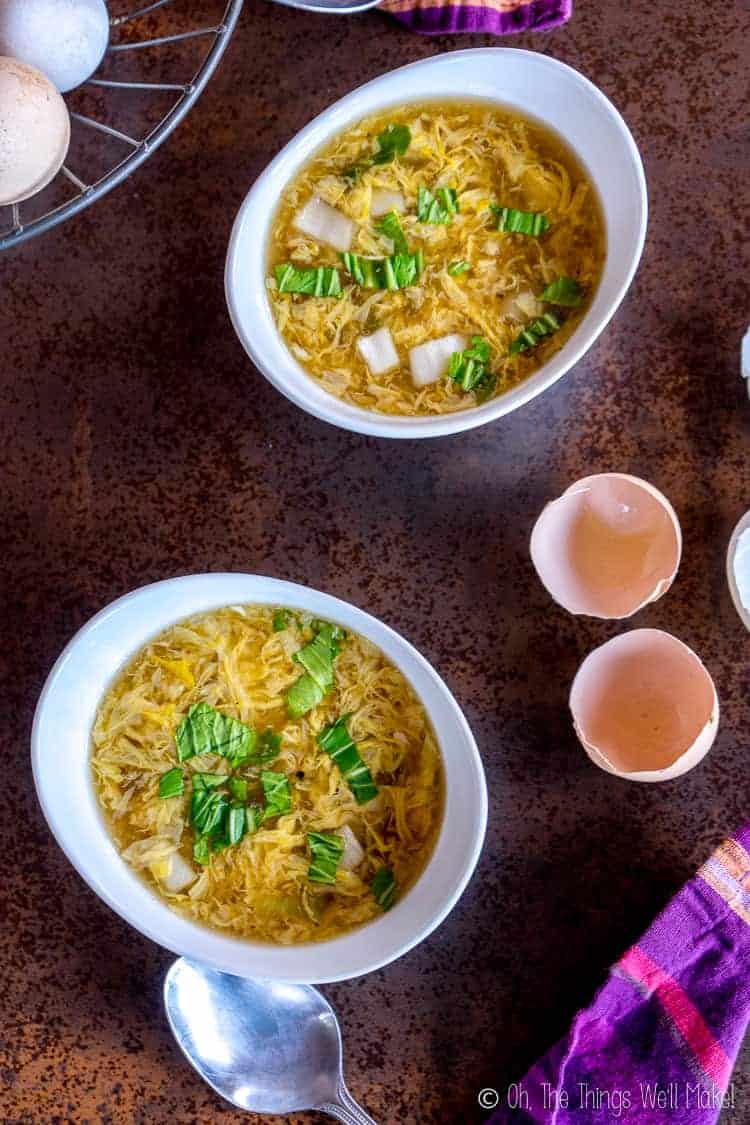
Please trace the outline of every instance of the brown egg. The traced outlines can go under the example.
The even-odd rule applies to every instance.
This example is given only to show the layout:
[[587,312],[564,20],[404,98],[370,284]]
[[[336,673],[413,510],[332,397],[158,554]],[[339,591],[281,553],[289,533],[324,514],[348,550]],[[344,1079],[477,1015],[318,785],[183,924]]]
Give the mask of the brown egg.
[[0,56],[0,205],[7,205],[23,201],[44,188],[55,176],[64,162],[70,139],[70,120],[65,102],[55,88],[42,73],[28,65],[6,56]]

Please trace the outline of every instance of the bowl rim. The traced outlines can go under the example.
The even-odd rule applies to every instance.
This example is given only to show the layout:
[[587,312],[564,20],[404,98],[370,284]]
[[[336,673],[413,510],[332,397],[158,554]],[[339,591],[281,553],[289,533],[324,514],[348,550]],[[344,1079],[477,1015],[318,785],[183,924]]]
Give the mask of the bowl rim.
[[[354,978],[375,971],[404,955],[434,931],[458,902],[474,872],[484,844],[488,814],[487,786],[481,755],[464,713],[440,675],[412,644],[384,622],[349,602],[313,588],[264,575],[239,572],[211,572],[184,575],[147,584],[128,592],[103,607],[74,634],[53,665],[40,694],[34,716],[31,735],[32,770],[37,797],[52,836],[78,874],[107,906],[146,937],[176,954],[197,959],[221,971],[240,976],[258,976],[298,983],[323,983]],[[329,940],[284,946],[231,936],[186,918],[173,910],[122,860],[109,835],[90,779],[85,783],[96,808],[99,830],[96,848],[89,839],[72,847],[45,775],[43,756],[50,740],[42,732],[65,669],[94,632],[136,602],[169,588],[196,586],[196,597],[206,588],[223,588],[227,580],[237,585],[262,586],[278,593],[278,598],[247,595],[241,599],[203,598],[200,605],[149,625],[145,641],[139,628],[137,640],[123,640],[117,665],[97,694],[98,702],[123,666],[152,638],[176,622],[190,616],[234,604],[289,604],[303,609],[305,599],[316,603],[308,609],[334,621],[342,620],[373,643],[402,671],[422,702],[437,737],[444,769],[445,785],[443,819],[429,859],[416,881],[392,911]],[[435,890],[436,907],[406,936],[387,942],[388,920],[394,917],[399,905],[407,906],[411,896],[433,868],[440,847],[446,848],[448,789],[449,768],[442,731],[437,728],[432,711],[447,710],[467,771],[476,805],[466,823],[470,846],[448,894]],[[131,887],[140,886],[157,909],[148,913],[159,915],[158,926],[139,917],[139,906],[114,896],[107,883],[113,860],[128,872]],[[381,941],[366,943],[369,949],[344,960],[342,947],[379,927]],[[438,695],[430,707],[402,664],[410,665]],[[334,971],[304,970],[305,959],[321,961],[314,953],[329,950]],[[264,957],[286,963],[283,969],[269,972],[259,964]],[[195,937],[195,945],[184,939],[189,930]],[[399,931],[405,930],[403,912]],[[84,762],[90,764],[88,747]]]
[[[242,346],[259,373],[292,403],[320,420],[353,432],[371,436],[407,439],[446,436],[482,426],[517,409],[545,391],[577,364],[600,336],[622,303],[639,265],[645,242],[648,214],[647,185],[641,155],[626,122],[609,98],[588,78],[568,64],[538,52],[509,47],[487,47],[445,52],[384,72],[331,103],[302,128],[279,151],[250,186],[238,210],[230,234],[224,272],[225,297],[232,325]],[[469,66],[478,55],[500,59],[510,56],[574,79],[598,103],[618,133],[631,164],[637,189],[638,230],[620,281],[606,307],[589,323],[591,308],[562,349],[523,382],[482,405],[441,415],[421,415],[410,417],[382,414],[345,403],[315,384],[300,365],[300,370],[322,396],[314,399],[268,365],[255,341],[255,331],[245,332],[245,318],[240,311],[234,276],[245,219],[259,192],[276,177],[279,166],[332,117],[347,110],[368,93],[391,86],[399,74],[420,69],[441,69],[447,66]],[[263,220],[262,231],[264,245],[273,215],[270,211]],[[307,154],[307,160],[335,131],[330,129],[326,137]],[[583,159],[562,131],[557,129],[579,158]],[[379,108],[386,108],[394,99],[384,98]],[[377,111],[377,105],[363,111],[363,115]],[[288,176],[278,188],[283,191],[289,182]],[[296,364],[290,353],[289,362]]]

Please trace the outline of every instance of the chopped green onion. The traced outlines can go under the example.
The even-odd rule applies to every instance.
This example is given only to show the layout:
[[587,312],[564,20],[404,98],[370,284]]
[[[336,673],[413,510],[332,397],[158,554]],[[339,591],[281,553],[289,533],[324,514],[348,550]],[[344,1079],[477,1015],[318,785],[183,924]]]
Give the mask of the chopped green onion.
[[453,188],[440,187],[433,193],[421,184],[418,189],[417,206],[417,217],[420,222],[438,225],[444,225],[452,222],[452,216],[460,211],[457,193]]
[[452,354],[449,364],[448,375],[463,391],[474,391],[491,378],[488,366],[490,358],[490,347],[487,341],[481,336],[472,336],[470,348]]
[[421,249],[412,254],[395,254],[384,259],[368,258],[349,252],[340,255],[345,268],[357,284],[365,288],[392,290],[403,289],[415,284],[419,279],[424,267],[423,253]]
[[269,728],[260,735],[257,753],[252,756],[251,761],[264,764],[269,763],[276,759],[280,753],[282,740],[281,736]]
[[393,246],[396,253],[405,255],[409,253],[408,243],[402,227],[400,218],[398,214],[395,210],[390,210],[376,225],[377,231],[382,234],[393,242]]
[[344,169],[342,175],[352,185],[357,182],[363,172],[374,165],[380,165],[392,162],[396,156],[405,153],[411,142],[411,133],[408,126],[391,123],[377,136],[378,149],[375,153],[359,162]]
[[264,819],[264,809],[259,805],[254,803],[246,806],[246,828],[248,833],[253,833],[257,831],[261,825]]
[[181,762],[195,756],[210,753],[218,754],[228,759],[234,767],[249,757],[255,746],[256,738],[255,732],[248,726],[220,712],[205,702],[201,702],[191,707],[186,717],[179,725],[175,735],[178,751],[178,757]]
[[557,317],[551,312],[545,312],[542,316],[534,321],[523,330],[510,345],[509,352],[513,356],[537,345],[544,337],[552,334],[560,328],[561,324]]
[[339,627],[326,623],[314,623],[312,628],[318,628],[315,637],[295,653],[292,659],[305,669],[305,674],[293,684],[286,694],[287,709],[291,718],[299,718],[320,703],[325,695],[334,685],[333,662],[340,651],[339,641],[343,635]]
[[294,653],[292,659],[303,667],[324,692],[330,690],[334,685],[333,664],[334,655],[332,647],[319,633],[313,640]]
[[159,782],[159,799],[166,799],[180,795],[184,792],[184,778],[182,770],[178,767],[173,767],[162,775]]
[[336,884],[336,871],[344,851],[344,839],[339,835],[330,833],[310,832],[307,837],[312,857],[307,876],[310,881],[331,884]]
[[221,828],[229,805],[227,797],[222,794],[201,789],[193,791],[191,798],[190,813],[190,820],[198,834],[207,836]]
[[196,791],[201,789],[208,790],[215,788],[228,782],[228,775],[220,774],[215,774],[196,771],[192,777],[193,787]]
[[447,271],[451,276],[458,276],[471,271],[471,266],[469,262],[465,260],[455,260],[448,264]]
[[261,778],[265,800],[264,820],[289,812],[291,808],[291,792],[288,779],[285,774],[269,771],[262,771]]
[[528,212],[506,207],[490,204],[490,209],[497,219],[496,229],[500,231],[512,233],[517,233],[537,237],[549,229],[550,223],[545,215],[538,212]]
[[317,742],[336,764],[347,782],[358,804],[363,804],[373,799],[378,794],[378,789],[368,768],[360,756],[357,746],[352,740],[346,724],[348,716],[344,715],[317,736]]
[[333,267],[298,268],[289,263],[284,263],[275,266],[275,274],[279,292],[301,294],[319,297],[339,297],[342,292],[339,271]]
[[234,845],[240,842],[245,834],[246,826],[245,806],[234,802],[230,807],[227,822],[227,840],[230,845]]
[[286,630],[290,624],[291,612],[285,609],[279,609],[274,614],[272,623],[274,632],[278,632]]
[[583,299],[583,291],[575,279],[565,276],[560,276],[545,288],[539,299],[545,302],[564,307],[578,307]]
[[194,843],[193,850],[193,857],[196,862],[204,866],[208,864],[210,859],[209,842],[208,836],[198,836]]
[[475,397],[478,404],[481,404],[493,397],[497,389],[497,375],[492,373],[488,373],[487,377],[480,382],[474,389]]
[[233,777],[228,779],[228,786],[231,793],[234,798],[239,801],[246,801],[248,793],[248,783],[246,779]]
[[289,715],[292,719],[299,718],[317,706],[324,697],[325,693],[309,675],[305,674],[296,681],[286,693],[286,702]]
[[311,628],[313,632],[321,637],[331,648],[335,648],[337,656],[340,651],[340,642],[346,639],[346,631],[338,625],[317,619],[311,622]]
[[376,900],[383,910],[387,911],[393,906],[398,888],[395,879],[393,871],[386,867],[381,867],[376,873],[371,884],[371,889]]
[[408,126],[389,123],[386,127],[377,137],[378,151],[371,160],[375,164],[382,164],[391,162],[395,156],[405,154],[411,142],[411,132]]

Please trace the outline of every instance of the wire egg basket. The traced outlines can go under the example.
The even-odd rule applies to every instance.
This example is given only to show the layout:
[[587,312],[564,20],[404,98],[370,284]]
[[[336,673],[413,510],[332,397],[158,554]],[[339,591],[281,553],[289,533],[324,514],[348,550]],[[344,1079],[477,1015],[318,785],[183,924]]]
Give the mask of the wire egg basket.
[[200,95],[226,49],[240,13],[242,0],[156,0],[146,5],[110,14],[110,45],[96,73],[80,87],[65,95],[71,119],[71,144],[63,167],[53,181],[40,193],[21,203],[0,207],[0,250],[8,249],[65,221],[118,185],[144,163],[177,126]]

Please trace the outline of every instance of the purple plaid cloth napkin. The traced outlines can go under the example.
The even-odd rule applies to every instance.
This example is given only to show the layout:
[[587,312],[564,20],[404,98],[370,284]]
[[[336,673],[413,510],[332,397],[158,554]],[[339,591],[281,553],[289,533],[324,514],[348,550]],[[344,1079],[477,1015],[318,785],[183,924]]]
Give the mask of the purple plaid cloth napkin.
[[[736,1104],[730,1076],[750,1019],[750,823],[720,847],[682,889],[644,935],[614,967],[590,1006],[577,1014],[566,1037],[537,1062],[513,1091],[513,1108],[506,1104],[491,1117],[489,1125],[530,1122],[551,1125],[607,1125],[619,1121],[641,1125],[714,1125],[722,1109]],[[739,1109],[737,1120],[750,1121],[750,1108]]]
[[533,30],[547,30],[567,21],[572,13],[572,0],[385,0],[380,7],[412,30],[424,34],[449,34],[461,32],[487,33],[500,35]]

